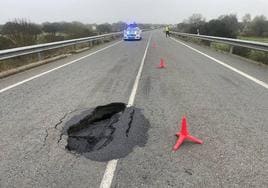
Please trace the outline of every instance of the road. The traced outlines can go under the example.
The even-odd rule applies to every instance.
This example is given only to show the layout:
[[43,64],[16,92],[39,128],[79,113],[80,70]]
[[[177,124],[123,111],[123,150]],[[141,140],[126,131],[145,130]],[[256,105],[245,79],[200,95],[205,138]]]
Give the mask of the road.
[[[118,160],[115,171],[110,178],[112,182],[111,187],[252,187],[268,187],[268,125],[268,90],[265,86],[268,82],[268,67],[259,65],[243,59],[192,44],[187,45],[223,62],[261,82],[260,84],[230,69],[170,38],[166,38],[164,34],[159,31],[145,32],[143,40],[134,42],[122,42],[110,43],[92,50],[11,76],[0,81],[0,187],[98,187],[106,180],[102,178],[107,168],[107,162],[97,162],[67,151],[64,147],[66,142],[65,138],[59,142],[61,122],[70,112],[80,109],[84,109],[113,102],[121,102],[128,103],[136,79],[139,81],[133,98],[135,106],[142,109],[146,117],[150,121],[149,138],[145,147],[137,147],[126,157]],[[178,125],[183,114],[187,116],[191,133],[204,141],[203,145],[184,143],[176,153],[171,150],[176,140],[175,134],[178,130]],[[161,57],[167,64],[167,69],[156,69]],[[138,80],[137,73],[141,69],[141,76]]]

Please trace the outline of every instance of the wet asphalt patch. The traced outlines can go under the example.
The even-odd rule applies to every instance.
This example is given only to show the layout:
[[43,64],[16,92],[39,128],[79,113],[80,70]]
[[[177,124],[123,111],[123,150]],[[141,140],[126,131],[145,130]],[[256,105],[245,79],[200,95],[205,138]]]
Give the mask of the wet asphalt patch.
[[111,104],[100,106],[86,110],[81,111],[78,115],[75,115],[66,122],[63,129],[63,134],[68,136],[67,141],[66,149],[80,154],[94,161],[110,161],[108,160],[123,158],[133,151],[134,146],[144,147],[148,138],[148,130],[150,126],[149,122],[142,113],[142,110],[133,106],[128,107],[123,103],[111,103]]

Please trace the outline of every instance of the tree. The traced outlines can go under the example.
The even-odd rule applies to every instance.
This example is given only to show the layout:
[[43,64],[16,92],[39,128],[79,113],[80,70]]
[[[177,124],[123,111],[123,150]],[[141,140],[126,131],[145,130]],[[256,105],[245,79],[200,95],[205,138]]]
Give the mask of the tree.
[[188,33],[189,33],[190,29],[190,25],[184,22],[182,23],[177,24],[177,29],[179,32]]
[[61,31],[62,33],[62,28],[61,23],[56,22],[52,23],[48,22],[46,22],[42,24],[42,29],[45,33],[46,34],[42,36],[41,41],[44,42],[52,42],[57,41],[64,40],[64,36],[59,34]]
[[207,35],[223,37],[232,38],[236,38],[238,34],[239,26],[239,24],[236,15],[232,15],[223,15],[218,18],[219,19],[210,20],[205,26],[205,32]]
[[181,32],[196,34],[198,33],[205,34],[204,28],[205,24],[206,24],[205,19],[201,14],[193,14],[193,15],[189,17],[189,18],[185,20],[181,23],[177,24],[177,30]]
[[250,30],[251,16],[250,14],[245,14],[242,19],[241,29],[242,35],[250,35]]
[[205,22],[205,18],[200,14],[193,14],[193,15],[189,17],[186,21],[187,23],[192,24],[196,24],[196,25],[201,23],[204,22]]
[[239,25],[238,20],[236,15],[232,14],[228,15],[224,15],[220,17],[219,16],[220,21],[224,24],[225,28],[225,35],[226,33],[225,37],[236,38],[238,34],[239,29]]
[[82,23],[78,22],[74,22],[68,23],[65,22],[61,23],[61,31],[67,35],[67,38],[77,38],[86,37],[94,35],[94,34],[87,26]]
[[253,35],[258,36],[263,36],[267,33],[268,29],[268,23],[265,16],[261,15],[262,16],[256,16],[252,21],[250,24],[250,31],[251,31]]
[[97,31],[102,34],[105,33],[110,33],[112,30],[112,28],[110,24],[106,23],[105,24],[101,24],[97,26]]
[[249,24],[251,21],[251,15],[248,13],[244,15],[242,19],[242,22],[245,24]]
[[189,17],[186,21],[186,23],[190,24],[189,25],[188,30],[189,33],[197,34],[197,33],[199,34],[202,29],[203,31],[203,27],[205,24],[205,18],[200,14],[193,14],[193,15]]
[[117,32],[122,31],[125,29],[127,24],[123,22],[119,21],[121,22],[113,23],[111,27],[111,28],[113,32]]
[[16,46],[20,46],[36,44],[37,40],[37,36],[42,32],[39,25],[32,23],[29,22],[23,19],[17,19],[11,22],[7,22],[3,27],[1,33],[6,37],[12,41]]
[[47,33],[54,35],[56,35],[56,33],[61,31],[60,23],[55,23],[57,22],[52,23],[46,22],[42,24],[42,30]]

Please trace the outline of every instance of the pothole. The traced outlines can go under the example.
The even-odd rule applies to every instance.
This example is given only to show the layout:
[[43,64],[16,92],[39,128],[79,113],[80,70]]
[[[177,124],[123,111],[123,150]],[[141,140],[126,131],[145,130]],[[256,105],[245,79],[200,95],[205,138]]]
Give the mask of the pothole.
[[74,151],[92,160],[99,161],[108,161],[114,159],[122,158],[128,155],[136,145],[142,147],[146,144],[148,137],[149,122],[142,113],[142,110],[133,106],[128,108],[124,103],[112,103],[107,105],[97,107],[82,111],[78,115],[74,115],[71,119],[66,122],[63,129],[63,134],[68,136],[66,148],[67,150]]

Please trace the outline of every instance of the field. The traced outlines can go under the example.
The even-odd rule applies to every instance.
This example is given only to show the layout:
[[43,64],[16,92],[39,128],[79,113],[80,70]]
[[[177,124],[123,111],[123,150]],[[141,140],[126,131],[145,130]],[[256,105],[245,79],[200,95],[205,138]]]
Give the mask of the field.
[[260,42],[264,42],[268,43],[268,37],[250,37],[240,36],[237,38],[244,40],[256,41]]

